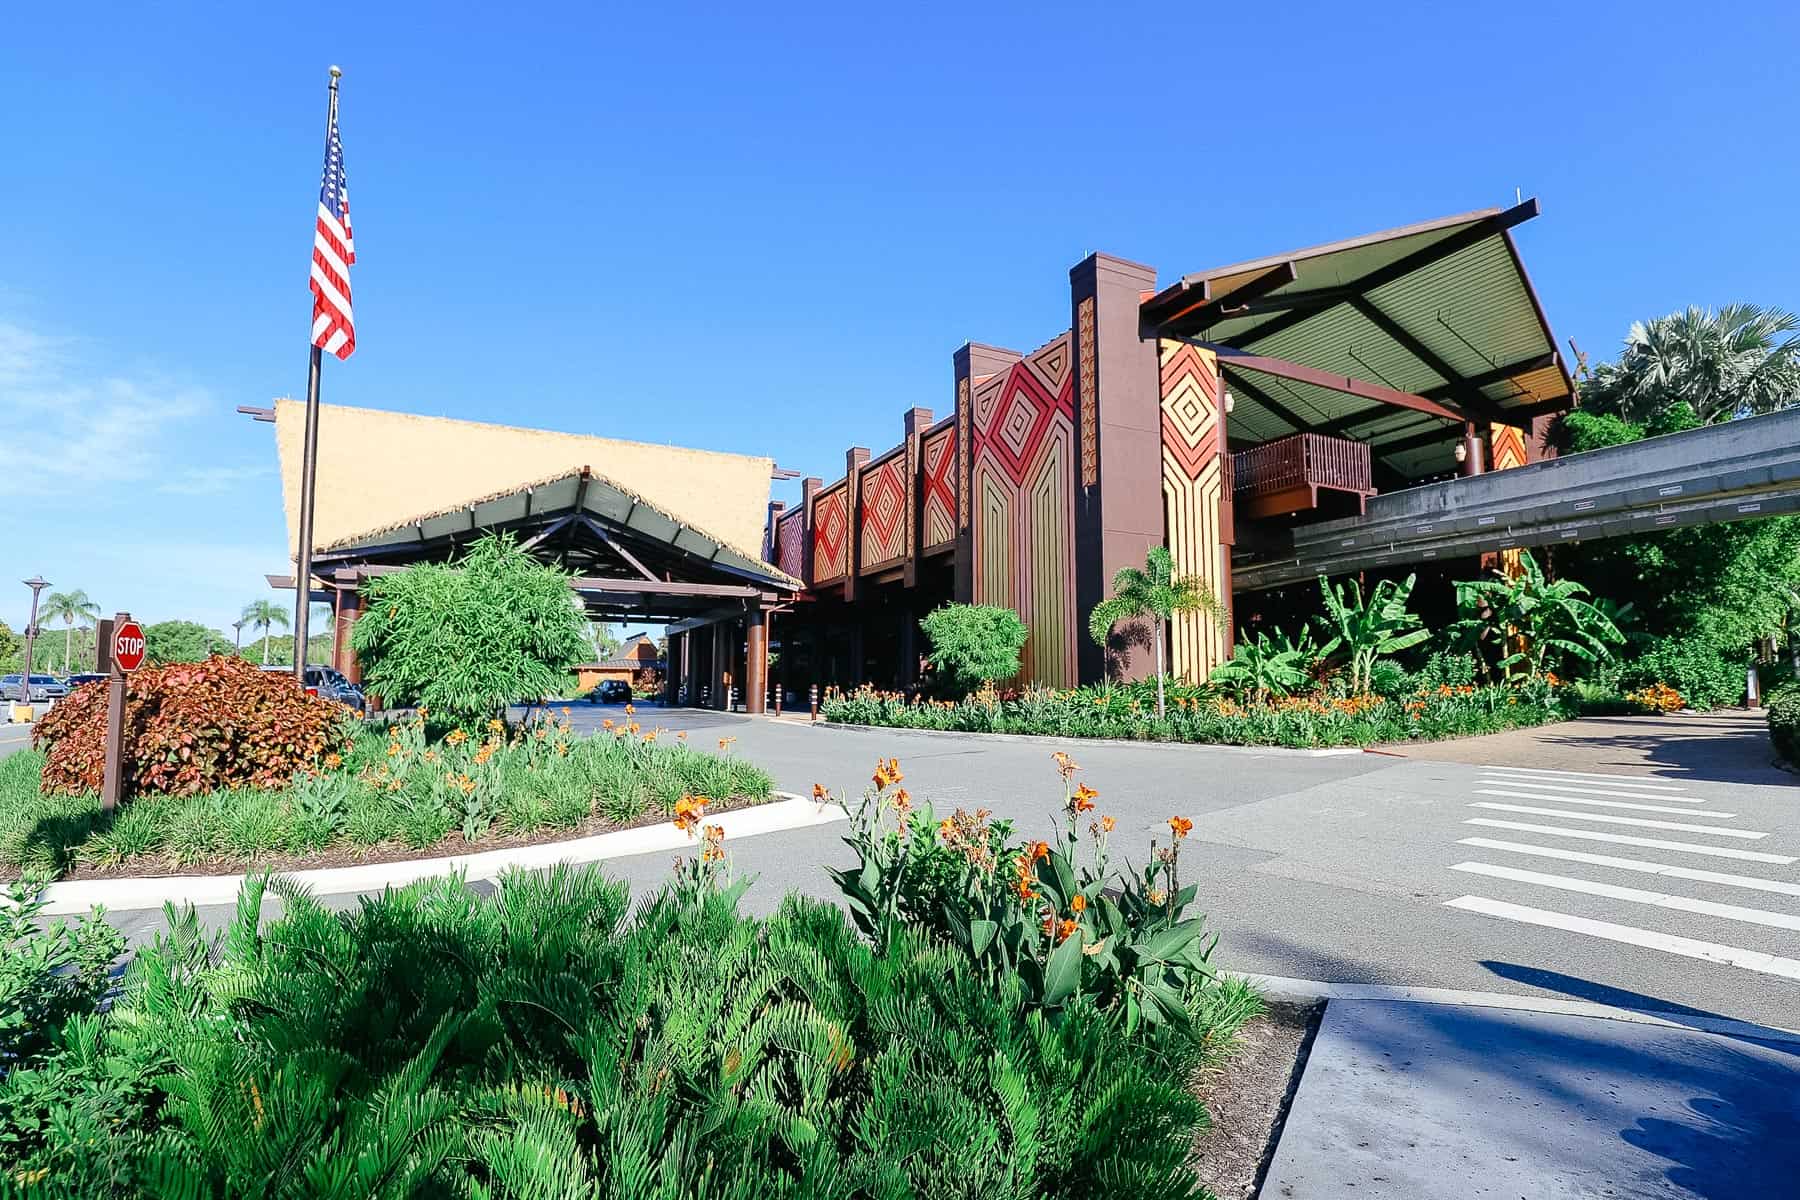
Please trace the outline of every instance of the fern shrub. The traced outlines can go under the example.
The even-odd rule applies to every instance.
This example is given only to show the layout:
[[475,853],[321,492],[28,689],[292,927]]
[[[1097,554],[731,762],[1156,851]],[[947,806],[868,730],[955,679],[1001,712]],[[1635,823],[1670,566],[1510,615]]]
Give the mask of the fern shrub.
[[[1255,1005],[1223,991],[1196,1005],[1191,1027],[1125,1027],[1079,995],[1051,1014],[1033,1006],[1018,979],[986,979],[962,952],[916,928],[895,930],[877,949],[836,908],[790,896],[770,919],[748,919],[735,911],[742,884],[718,891],[697,875],[638,904],[592,868],[507,876],[494,896],[475,896],[454,879],[430,880],[335,913],[290,884],[251,880],[228,927],[208,936],[191,911],[171,914],[169,931],[137,955],[113,1004],[64,1014],[29,1070],[0,1074],[0,1143],[9,1151],[0,1189],[69,1197],[618,1197],[623,1198],[1186,1197],[1200,1194],[1187,1160],[1206,1116],[1184,1083]],[[35,926],[15,930],[8,956],[32,955]],[[278,921],[261,921],[265,892],[284,901]]]

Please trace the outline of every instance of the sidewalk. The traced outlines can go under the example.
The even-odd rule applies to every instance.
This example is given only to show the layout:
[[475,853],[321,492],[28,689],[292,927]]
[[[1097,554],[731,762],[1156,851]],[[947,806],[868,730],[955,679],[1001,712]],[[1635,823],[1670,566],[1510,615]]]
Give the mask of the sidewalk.
[[1422,1200],[1445,1198],[1692,1197],[1710,1200],[1749,1200],[1787,1194],[1800,1174],[1800,1042],[1738,1037],[1673,1025],[1517,1009],[1387,1000],[1332,999],[1327,1008],[1260,1194],[1282,1200],[1353,1196]]

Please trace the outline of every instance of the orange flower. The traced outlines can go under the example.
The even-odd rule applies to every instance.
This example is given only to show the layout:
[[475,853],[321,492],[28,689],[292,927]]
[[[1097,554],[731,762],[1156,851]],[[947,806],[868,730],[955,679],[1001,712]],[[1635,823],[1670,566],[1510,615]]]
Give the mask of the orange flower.
[[330,769],[336,769],[342,765],[342,757],[338,754],[334,752],[326,755],[324,759],[324,765]]
[[1085,895],[1078,893],[1072,897],[1070,904],[1070,910],[1074,913],[1079,914],[1083,912],[1087,906],[1087,901]]
[[673,822],[678,829],[689,832],[698,824],[704,813],[707,797],[689,794],[682,797],[675,805]]
[[1189,819],[1175,815],[1168,820],[1174,839],[1179,840],[1190,834],[1193,828],[1193,823]]
[[1027,852],[1030,861],[1035,862],[1047,858],[1050,849],[1047,843],[1043,841],[1036,841],[1031,844]]
[[1070,779],[1079,768],[1078,766],[1066,752],[1057,751],[1051,754],[1058,771],[1066,781]]
[[1106,832],[1111,832],[1115,826],[1115,818],[1109,815],[1101,817],[1100,822],[1101,829]]
[[952,819],[948,818],[944,818],[939,822],[938,829],[939,837],[948,842],[955,833],[955,825]]
[[829,792],[822,784],[814,783],[812,790],[813,799],[818,802],[823,802],[829,798]]
[[1165,899],[1165,894],[1163,890],[1159,889],[1154,889],[1148,895],[1149,902],[1154,906],[1161,906]]
[[893,798],[893,804],[897,812],[903,815],[907,814],[912,806],[910,795],[906,789],[900,788],[896,792]]
[[614,727],[614,720],[607,718],[602,721],[602,728],[610,730]]
[[1060,922],[1057,932],[1057,941],[1061,942],[1066,940],[1080,927],[1075,919],[1065,919]]
[[624,708],[624,713],[628,716],[634,715],[636,711],[635,706],[628,703]]
[[688,736],[686,731],[680,731],[675,735],[679,741],[685,742]]
[[1078,813],[1092,810],[1095,806],[1093,802],[1099,792],[1084,783],[1077,788],[1071,799],[1071,807],[1074,812]]
[[487,723],[487,727],[490,732],[499,733],[504,731],[504,723],[497,718],[491,720]]
[[715,824],[707,824],[702,831],[702,838],[704,845],[701,861],[709,863],[724,859],[723,843],[725,832],[722,826]]
[[720,737],[718,740],[718,748],[721,753],[726,752],[733,743],[738,739],[735,737]]
[[459,745],[466,741],[468,736],[465,730],[458,728],[451,731],[445,738],[446,743],[452,745]]

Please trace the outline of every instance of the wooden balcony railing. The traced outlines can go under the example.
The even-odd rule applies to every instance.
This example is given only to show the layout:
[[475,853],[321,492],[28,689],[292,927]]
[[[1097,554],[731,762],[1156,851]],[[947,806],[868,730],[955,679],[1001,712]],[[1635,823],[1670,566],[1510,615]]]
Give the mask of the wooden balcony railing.
[[1363,499],[1374,493],[1370,450],[1366,444],[1320,434],[1300,433],[1232,454],[1231,458],[1233,495],[1241,503],[1249,502],[1244,515],[1267,516],[1318,507],[1319,488],[1355,495],[1359,509]]

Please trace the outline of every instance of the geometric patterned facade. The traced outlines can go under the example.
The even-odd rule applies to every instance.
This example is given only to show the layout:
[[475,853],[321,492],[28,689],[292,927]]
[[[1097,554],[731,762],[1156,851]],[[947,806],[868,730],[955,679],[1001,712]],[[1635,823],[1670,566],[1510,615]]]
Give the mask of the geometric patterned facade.
[[951,423],[938,432],[922,439],[922,483],[924,503],[922,519],[923,547],[928,550],[953,542],[956,532],[956,493],[955,470],[957,462],[955,424]]
[[[1161,466],[1167,541],[1177,574],[1200,578],[1221,604],[1229,603],[1229,504],[1225,502],[1226,471],[1221,382],[1215,353],[1184,342],[1166,339],[1159,342],[1162,451]],[[1223,622],[1208,613],[1188,613],[1171,622],[1169,672],[1191,682],[1199,682],[1231,654]]]
[[1022,652],[1022,680],[1053,686],[1074,686],[1077,681],[1077,635],[1074,587],[1074,490],[1076,448],[1071,340],[1066,333],[1008,368],[972,387],[968,408],[971,518],[971,565],[974,603],[1005,606],[1017,611],[1031,633]]
[[776,565],[787,574],[798,579],[805,579],[805,513],[797,510],[784,516],[778,524],[775,543],[776,555]]
[[860,570],[867,571],[877,569],[901,560],[909,549],[909,517],[911,512],[910,459],[903,446],[898,452],[866,467],[861,477],[858,531],[860,536]]
[[845,486],[838,485],[816,496],[813,509],[813,576],[810,582],[816,586],[840,579],[847,573],[849,542],[848,510]]

